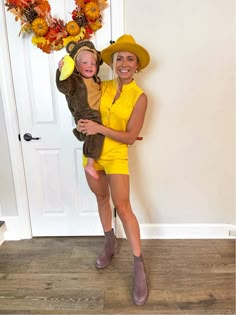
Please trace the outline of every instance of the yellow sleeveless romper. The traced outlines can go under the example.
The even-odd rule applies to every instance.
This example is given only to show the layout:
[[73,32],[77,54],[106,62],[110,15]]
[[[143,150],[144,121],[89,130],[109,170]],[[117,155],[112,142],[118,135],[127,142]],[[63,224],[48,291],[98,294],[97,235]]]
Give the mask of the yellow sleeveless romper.
[[[122,91],[118,99],[113,103],[117,90],[116,84],[114,80],[102,82],[102,94],[101,98],[100,109],[102,120],[102,124],[107,127],[115,130],[126,131],[127,125],[128,122],[134,107],[138,99],[143,92],[143,90],[138,86],[134,80],[130,83],[122,86]],[[106,174],[129,174],[128,161],[128,145],[111,139],[105,136],[102,152],[99,159],[95,161],[95,170],[104,170]],[[87,162],[87,158],[83,156],[83,166],[85,166]]]

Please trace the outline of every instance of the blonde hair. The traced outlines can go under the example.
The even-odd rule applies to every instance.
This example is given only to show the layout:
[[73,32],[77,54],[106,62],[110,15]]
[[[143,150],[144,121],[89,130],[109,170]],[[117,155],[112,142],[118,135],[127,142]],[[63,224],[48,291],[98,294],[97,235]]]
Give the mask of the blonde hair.
[[94,56],[96,63],[97,66],[97,55],[91,50],[86,49],[81,51],[77,54],[76,58],[76,62],[80,62],[82,56],[83,57],[86,53],[90,53],[93,57]]

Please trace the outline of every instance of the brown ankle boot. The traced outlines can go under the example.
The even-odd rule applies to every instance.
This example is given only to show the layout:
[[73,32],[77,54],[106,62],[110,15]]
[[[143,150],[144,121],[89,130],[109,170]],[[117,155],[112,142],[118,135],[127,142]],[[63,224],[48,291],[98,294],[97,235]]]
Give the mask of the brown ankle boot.
[[148,297],[148,290],[147,279],[145,270],[144,263],[142,255],[138,257],[134,255],[134,277],[133,296],[133,300],[134,304],[139,305],[144,305]]
[[98,257],[96,261],[96,267],[100,269],[105,268],[110,264],[112,257],[112,256],[116,254],[117,250],[117,241],[114,232],[113,228],[111,231],[105,232],[105,237],[104,248],[100,255]]

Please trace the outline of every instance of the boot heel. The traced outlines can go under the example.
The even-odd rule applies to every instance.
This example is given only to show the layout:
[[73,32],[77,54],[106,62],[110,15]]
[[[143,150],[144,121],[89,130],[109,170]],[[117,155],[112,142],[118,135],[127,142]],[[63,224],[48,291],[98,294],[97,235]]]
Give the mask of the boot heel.
[[134,304],[139,305],[144,305],[146,302],[148,298],[149,290],[148,288],[147,277],[144,264],[143,258],[142,256],[138,257],[134,256],[134,279],[133,296],[133,300]]
[[111,231],[105,232],[105,239],[103,251],[101,253],[98,257],[96,261],[96,268],[101,269],[106,268],[110,263],[112,259],[112,257],[118,254],[118,245],[113,229]]

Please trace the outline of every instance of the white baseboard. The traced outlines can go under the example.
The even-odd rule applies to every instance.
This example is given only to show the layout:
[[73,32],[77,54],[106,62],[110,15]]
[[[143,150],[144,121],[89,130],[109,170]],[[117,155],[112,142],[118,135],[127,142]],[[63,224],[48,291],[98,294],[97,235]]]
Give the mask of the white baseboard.
[[19,221],[19,217],[17,216],[11,216],[7,217],[1,217],[1,220],[5,221],[5,223],[3,233],[3,240],[20,240],[20,235],[19,226],[20,228]]
[[209,239],[228,238],[230,239],[235,238],[236,240],[236,225],[218,224],[168,224],[152,225],[144,224],[140,226],[141,239]]
[[29,235],[25,235],[21,230],[21,224],[20,220],[18,216],[10,216],[2,217],[1,215],[1,220],[5,221],[5,223],[3,231],[3,241],[6,240],[19,240],[25,238],[31,238],[31,236]]
[[[140,229],[141,239],[236,239],[236,225],[226,224],[140,224]],[[118,238],[124,238],[126,237],[120,220],[117,220],[116,229],[116,234]]]
[[4,236],[2,232],[0,230],[0,247],[4,241]]
[[[141,239],[219,239],[217,238],[226,239],[236,239],[236,225],[226,224],[140,224]],[[5,240],[15,240],[26,239],[31,238],[31,235],[26,234],[20,229],[21,225],[20,222],[19,217],[12,217],[1,217],[1,220],[5,221],[5,224],[0,233],[0,244]],[[120,238],[126,238],[120,219],[117,219],[115,228],[117,237]]]
[[4,241],[4,237],[5,227],[6,229],[5,225],[5,224],[1,226],[0,229],[0,247],[1,245]]

